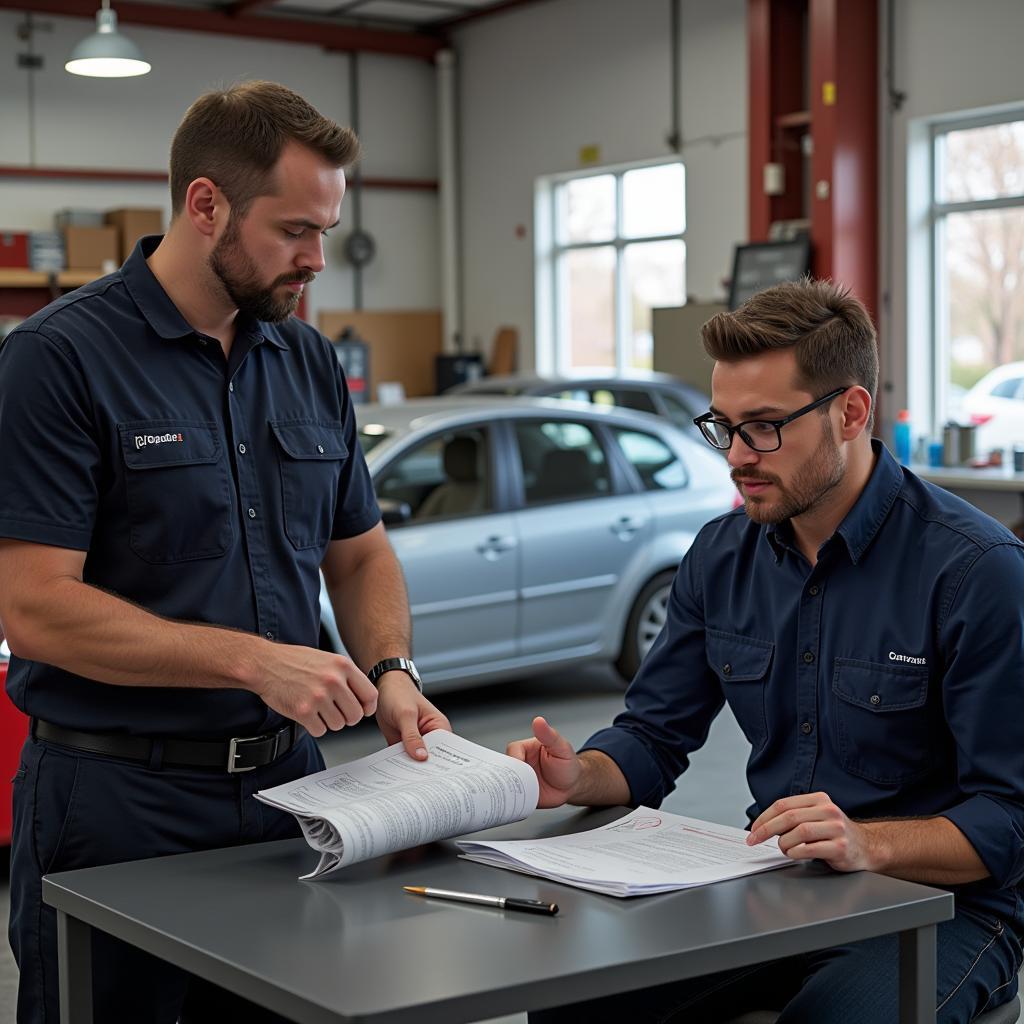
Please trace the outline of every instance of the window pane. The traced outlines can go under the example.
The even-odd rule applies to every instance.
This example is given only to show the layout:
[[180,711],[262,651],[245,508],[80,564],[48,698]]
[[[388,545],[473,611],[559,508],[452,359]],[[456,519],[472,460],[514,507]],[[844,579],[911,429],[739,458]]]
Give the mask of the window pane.
[[940,200],[949,202],[990,199],[1024,194],[1024,120],[949,132],[939,138],[940,158],[940,177],[939,188]]
[[616,436],[624,454],[637,471],[646,490],[674,489],[686,486],[687,480],[685,468],[672,450],[658,438],[644,433],[633,431],[615,430]]
[[466,430],[431,438],[410,452],[404,454],[386,470],[375,486],[379,497],[407,502],[411,507],[413,520],[431,519],[484,512],[489,509],[488,458],[485,434],[479,430]]
[[610,493],[610,479],[603,449],[589,428],[579,422],[520,423],[515,427],[522,465],[527,504],[603,496]]
[[560,244],[605,241],[613,239],[615,235],[615,180],[613,175],[599,175],[572,180],[558,187],[557,194],[557,236]]
[[979,424],[977,449],[981,454],[993,448],[1024,442],[1024,402],[992,395],[1000,382],[1024,375],[1024,365],[1010,366],[1024,359],[1024,209],[1016,208],[946,215],[939,236],[939,272],[943,279],[939,294],[948,297],[940,313],[942,334],[948,341],[948,365],[947,402],[943,414]]
[[627,349],[628,366],[648,369],[652,367],[653,356],[652,309],[656,307],[679,306],[685,303],[686,249],[684,241],[671,241],[632,244],[624,249],[626,281],[629,292],[631,329]]
[[602,247],[598,249],[570,250],[560,257],[560,299],[562,303],[562,324],[567,336],[570,368],[599,367],[615,367],[614,332],[615,328],[614,277],[615,251],[613,247]]
[[632,238],[684,233],[685,227],[685,171],[681,163],[636,169],[626,172],[623,177],[623,237]]

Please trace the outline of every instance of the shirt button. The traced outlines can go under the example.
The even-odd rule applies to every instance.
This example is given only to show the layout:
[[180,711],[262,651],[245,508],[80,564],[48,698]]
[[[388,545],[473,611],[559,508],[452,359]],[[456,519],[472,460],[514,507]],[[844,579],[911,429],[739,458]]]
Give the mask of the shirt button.
[[816,585],[814,585],[809,588],[809,592],[811,596],[816,596],[819,591],[819,587]]
[[881,697],[877,694],[872,694],[869,699],[872,705],[879,705],[881,702]]
[[805,663],[810,664],[814,661],[815,655],[810,651],[805,651],[802,657]]
[[728,676],[730,675],[732,670],[730,662],[723,665],[722,670],[723,675]]
[[244,443],[240,443],[238,446],[238,452],[243,455],[246,453],[246,447]]
[[229,382],[229,386],[228,388],[229,392],[233,393],[234,391],[234,387],[233,382]]
[[318,444],[317,446],[317,450],[319,454],[323,455],[325,450],[323,446],[323,445]]
[[801,726],[801,732],[805,735],[809,735],[813,730],[813,725],[809,722],[804,722]]
[[275,639],[274,638],[274,633],[268,630],[265,634],[266,639],[271,640]]
[[255,509],[250,507],[247,511],[248,516],[252,519],[256,518],[256,513]]

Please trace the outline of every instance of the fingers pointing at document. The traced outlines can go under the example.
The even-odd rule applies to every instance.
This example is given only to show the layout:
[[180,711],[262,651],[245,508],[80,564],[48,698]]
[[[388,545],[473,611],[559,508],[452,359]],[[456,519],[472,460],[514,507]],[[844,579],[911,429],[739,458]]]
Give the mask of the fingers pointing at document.
[[818,859],[824,861],[838,871],[877,870],[868,828],[853,821],[822,791],[777,800],[753,822],[746,844],[753,846],[773,836],[778,836],[779,850],[795,860]]

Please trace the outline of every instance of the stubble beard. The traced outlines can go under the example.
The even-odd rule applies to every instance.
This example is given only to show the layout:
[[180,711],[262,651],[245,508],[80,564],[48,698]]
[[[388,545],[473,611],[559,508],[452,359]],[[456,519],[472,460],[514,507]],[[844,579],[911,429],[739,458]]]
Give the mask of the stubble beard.
[[315,277],[311,273],[282,275],[273,281],[269,287],[263,284],[258,267],[242,244],[238,223],[232,215],[227,227],[208,258],[208,265],[228,297],[240,313],[266,323],[282,322],[294,314],[301,299],[301,293],[290,292],[282,299],[274,294],[281,285],[297,281],[307,283]]
[[780,497],[770,504],[756,496],[743,495],[745,512],[750,519],[759,524],[776,525],[814,510],[822,503],[826,496],[840,484],[845,472],[845,465],[833,435],[831,418],[824,416],[821,444],[795,474],[791,483],[784,488],[778,477],[767,474],[733,472],[734,481],[745,479],[769,481],[776,486]]

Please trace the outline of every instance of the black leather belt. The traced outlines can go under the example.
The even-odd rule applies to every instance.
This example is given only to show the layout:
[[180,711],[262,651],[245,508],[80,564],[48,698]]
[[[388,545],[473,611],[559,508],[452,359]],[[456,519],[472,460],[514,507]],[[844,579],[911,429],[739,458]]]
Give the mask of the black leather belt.
[[[303,733],[295,723],[290,723],[274,732],[251,737],[236,737],[224,740],[188,740],[172,738],[157,739],[118,734],[100,734],[77,731],[33,718],[31,732],[35,738],[80,751],[116,757],[142,763],[151,763],[156,753],[159,765],[219,769],[232,773],[244,772],[269,764],[293,747]],[[162,750],[154,749],[160,743]]]

